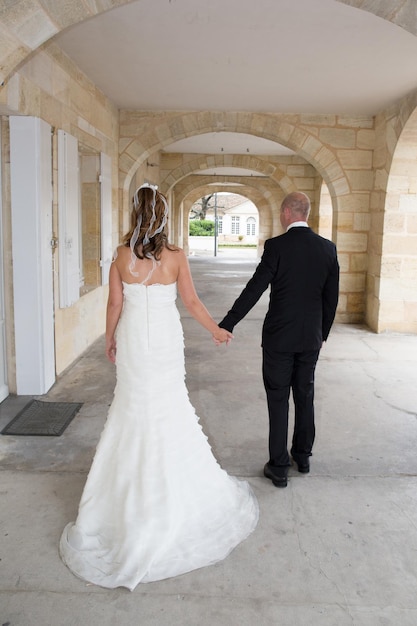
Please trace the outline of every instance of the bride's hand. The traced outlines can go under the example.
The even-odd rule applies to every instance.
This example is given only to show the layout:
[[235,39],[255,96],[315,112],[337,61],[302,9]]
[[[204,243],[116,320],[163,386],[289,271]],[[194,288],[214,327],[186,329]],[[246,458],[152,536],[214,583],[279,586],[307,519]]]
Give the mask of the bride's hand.
[[212,336],[213,340],[216,345],[217,346],[223,343],[226,343],[226,345],[230,345],[232,338],[233,340],[233,334],[228,331],[225,329],[218,327],[215,332],[213,332]]
[[106,350],[105,348],[106,355],[110,362],[115,363],[116,355],[116,350],[117,350],[116,346],[116,342],[114,338],[111,339],[107,340],[106,341]]

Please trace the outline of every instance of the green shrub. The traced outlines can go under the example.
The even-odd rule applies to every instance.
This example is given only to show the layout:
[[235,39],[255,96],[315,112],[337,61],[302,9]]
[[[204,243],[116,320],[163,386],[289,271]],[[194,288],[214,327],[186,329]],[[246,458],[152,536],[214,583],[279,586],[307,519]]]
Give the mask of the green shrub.
[[209,220],[190,220],[189,225],[189,236],[214,236],[214,222]]

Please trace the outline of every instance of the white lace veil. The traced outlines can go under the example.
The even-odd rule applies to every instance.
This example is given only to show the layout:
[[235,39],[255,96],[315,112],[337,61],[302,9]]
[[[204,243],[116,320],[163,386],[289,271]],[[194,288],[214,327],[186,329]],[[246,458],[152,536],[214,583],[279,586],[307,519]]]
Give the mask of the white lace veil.
[[[160,198],[164,205],[164,214],[160,224],[153,233],[152,231],[156,218],[155,210],[156,200],[157,186],[149,183],[144,183],[136,190],[133,199],[134,210],[137,210],[139,205],[138,193],[142,189],[149,188],[153,191],[152,208],[152,214],[149,226],[143,238],[143,246],[149,243],[151,238],[162,232],[166,225],[168,217],[168,205],[163,195],[160,193]],[[142,221],[142,214],[139,214],[137,218],[137,223],[130,240],[131,260],[129,266],[129,270],[132,275],[137,276],[138,274],[133,271],[137,257],[135,253],[135,247],[139,237]],[[152,253],[147,252],[145,257],[152,259],[153,263],[151,272],[145,280],[144,282],[149,279],[152,272],[157,264]]]

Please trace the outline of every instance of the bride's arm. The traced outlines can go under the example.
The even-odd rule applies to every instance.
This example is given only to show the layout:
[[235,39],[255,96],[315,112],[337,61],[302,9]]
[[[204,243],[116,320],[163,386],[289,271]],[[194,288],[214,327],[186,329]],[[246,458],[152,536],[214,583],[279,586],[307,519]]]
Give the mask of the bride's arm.
[[187,259],[183,250],[179,249],[177,254],[179,255],[179,268],[177,281],[178,289],[181,298],[184,305],[188,311],[194,318],[198,322],[211,333],[216,344],[226,342],[227,345],[233,337],[232,333],[219,327],[197,295],[192,278],[191,273]]
[[123,304],[123,290],[121,277],[115,261],[111,265],[109,275],[109,293],[107,305],[106,324],[106,349],[105,349],[107,358],[113,363],[115,362],[116,352],[115,332],[120,316]]

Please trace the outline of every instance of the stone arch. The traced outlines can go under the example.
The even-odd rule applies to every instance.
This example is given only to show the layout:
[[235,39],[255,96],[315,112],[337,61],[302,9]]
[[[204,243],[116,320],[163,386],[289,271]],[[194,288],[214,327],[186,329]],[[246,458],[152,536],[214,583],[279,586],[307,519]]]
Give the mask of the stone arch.
[[[182,243],[187,249],[188,230],[188,210],[196,199],[215,191],[227,191],[245,196],[255,204],[259,212],[260,226],[258,242],[258,250],[262,251],[265,240],[275,234],[279,233],[279,208],[285,193],[276,183],[262,177],[233,177],[235,185],[226,186],[231,180],[226,176],[216,176],[216,185],[213,181],[213,176],[206,176],[190,175],[177,184],[174,189],[175,204],[174,211],[174,219],[180,220],[182,224],[183,239]],[[186,208],[182,209],[183,202],[187,203]],[[174,230],[178,231],[178,222]]]
[[[261,180],[267,177],[272,181],[276,182],[283,191],[285,195],[298,189],[293,177],[287,174],[287,168],[295,166],[305,166],[312,167],[303,159],[296,157],[286,158],[284,163],[277,161],[273,162],[267,157],[262,157],[246,154],[242,155],[222,154],[197,154],[195,155],[186,155],[186,161],[170,171],[160,184],[161,191],[166,195],[184,178],[191,173],[195,175],[201,170],[217,168],[243,168],[263,175],[262,177],[252,176],[247,177],[250,185],[252,180]],[[311,226],[330,240],[332,236],[332,202],[327,185],[321,180],[320,187],[323,192],[317,195],[308,190],[311,200],[312,209],[310,219]],[[265,233],[265,238],[277,234],[281,227],[277,218],[279,211],[275,211],[274,228],[268,233],[262,226],[260,231]],[[172,187],[168,186],[167,178],[171,181]],[[263,216],[261,212],[260,216],[261,222]],[[173,184],[172,179],[178,181]]]
[[[262,191],[251,185],[246,185],[242,182],[239,186],[232,184],[229,186],[224,182],[218,185],[211,183],[197,186],[187,193],[182,190],[178,200],[181,204],[185,204],[182,212],[183,230],[183,237],[182,246],[188,255],[189,251],[188,229],[189,221],[189,212],[192,205],[201,197],[217,192],[226,192],[240,195],[253,202],[257,209],[259,217],[263,214],[273,214],[273,208],[263,195]],[[264,238],[259,230],[257,253],[259,257],[263,253]],[[261,219],[258,226],[261,227]]]
[[318,224],[317,233],[326,238],[331,239],[332,229],[332,202],[328,187],[324,181],[322,181],[320,189],[319,214],[318,215]]
[[[413,194],[412,177],[417,141],[416,116],[417,104],[417,91],[404,98],[389,109],[376,116],[375,121],[376,140],[373,165],[375,174],[374,190],[370,222],[368,250],[366,304],[366,323],[377,332],[390,328],[406,331],[411,326],[402,324],[404,320],[414,308],[412,302],[401,299],[401,268],[405,266],[398,256],[392,255],[391,247],[396,236],[394,224],[406,224],[409,219],[404,220],[405,215],[399,207],[408,201],[404,199]],[[405,236],[405,230],[400,237]],[[416,311],[412,317],[416,318]]]
[[[196,135],[212,132],[233,132],[250,134],[284,145],[303,158],[316,169],[325,181],[331,193],[335,212],[334,225],[334,238],[336,234],[338,204],[340,197],[351,193],[349,182],[335,152],[331,150],[315,135],[313,130],[301,122],[301,116],[278,114],[264,114],[248,112],[206,112],[169,113],[163,116],[149,116],[133,112],[123,112],[121,119],[121,147],[120,160],[121,164],[120,181],[123,197],[123,209],[129,209],[129,188],[133,175],[146,161],[150,155],[179,140]],[[168,175],[163,183],[171,189],[176,183],[176,177]],[[291,181],[285,181],[285,175],[279,183],[290,187]]]
[[181,201],[187,198],[192,203],[196,202],[199,198],[214,192],[226,192],[244,196],[255,204],[260,203],[263,199],[266,204],[266,202],[262,195],[262,193],[254,189],[243,184],[238,187],[234,185],[227,186],[223,183],[221,185],[214,185],[212,183],[205,185],[200,185],[194,188],[186,194],[182,193],[180,199]]
[[172,170],[166,179],[161,180],[161,186],[167,193],[169,190],[169,185],[175,180],[175,184],[190,173],[205,169],[222,168],[226,167],[231,168],[240,168],[249,169],[267,176],[273,176],[275,168],[267,159],[262,159],[259,157],[251,155],[215,154],[195,154],[193,157]]
[[387,180],[380,263],[380,274],[378,294],[379,306],[377,331],[394,330],[405,332],[417,332],[417,133],[417,106],[411,113],[403,126],[393,154]]
[[[352,161],[346,161],[346,171],[339,158],[343,152],[335,145],[322,141],[319,130],[312,119],[297,115],[243,112],[224,112],[218,111],[148,114],[127,111],[121,113],[120,140],[120,173],[121,199],[124,214],[128,205],[128,189],[135,171],[144,167],[149,155],[154,155],[175,141],[196,135],[224,131],[250,134],[279,143],[291,149],[313,167],[325,182],[329,190],[332,208],[332,239],[337,245],[341,262],[341,273],[338,321],[350,323],[360,323],[364,321],[369,232],[369,219],[370,199],[374,176],[368,159],[368,170],[363,180],[357,178],[352,170]],[[163,180],[168,189],[175,189],[176,178],[167,174]],[[280,180],[280,185],[290,187],[292,178],[285,176]],[[318,188],[313,191],[319,197]]]
[[263,158],[258,156],[248,155],[229,155],[231,154],[202,155],[198,154],[171,171],[167,177],[161,181],[161,189],[165,194],[171,190],[169,185],[174,186],[183,178],[187,176],[192,172],[196,172],[210,168],[234,168],[252,170],[257,173],[273,179],[289,193],[295,189],[294,183],[287,175],[285,167],[278,163],[271,163],[267,157]]
[[[258,199],[255,203],[259,211],[259,244],[262,248],[265,239],[275,234],[279,227],[277,203],[272,198],[277,197],[282,199],[281,188],[285,195],[296,189],[293,180],[286,175],[285,166],[270,163],[267,158],[263,159],[252,155],[197,155],[171,171],[167,177],[171,183],[171,188],[165,178],[161,183],[161,191],[167,195],[172,189],[178,198],[178,190],[182,180],[190,180],[192,185],[197,184],[198,171],[215,167],[242,168],[255,171],[263,176],[244,176],[240,177],[232,176],[235,182],[237,178],[240,184],[244,184],[249,189],[261,189],[267,199],[265,203],[265,211],[263,201]],[[230,180],[230,176],[222,176],[222,187]],[[211,183],[219,180],[219,176],[209,176]],[[270,189],[271,185],[265,183],[271,180],[275,189]],[[178,210],[178,202],[172,210]],[[192,171],[193,177],[189,176]],[[172,183],[173,179],[177,182]]]
[[[252,198],[252,194],[261,194],[263,200],[262,205],[265,209],[265,222],[269,222],[272,235],[273,221],[274,214],[279,213],[279,208],[282,200],[287,191],[282,189],[275,181],[260,177],[255,177],[235,176],[233,182],[239,184],[239,187],[230,186],[235,189],[240,189],[245,188],[246,193],[242,195],[250,194],[247,197],[256,203]],[[212,190],[220,191],[224,189],[225,185],[230,184],[230,177],[226,176],[216,176],[216,180],[213,182],[213,176],[205,175],[190,175],[175,186],[175,199],[181,201],[197,188],[207,187]],[[258,204],[261,201],[257,200]]]

